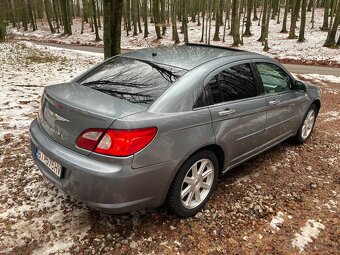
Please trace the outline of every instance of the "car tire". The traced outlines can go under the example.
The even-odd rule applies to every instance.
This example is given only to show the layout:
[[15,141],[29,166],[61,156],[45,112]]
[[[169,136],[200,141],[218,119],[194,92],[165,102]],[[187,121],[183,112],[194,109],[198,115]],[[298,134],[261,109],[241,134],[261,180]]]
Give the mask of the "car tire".
[[306,142],[310,136],[314,127],[316,119],[318,112],[318,110],[315,104],[312,104],[308,109],[300,126],[297,133],[293,138],[293,141],[297,144],[302,144]]
[[170,211],[180,217],[190,217],[195,215],[202,209],[216,187],[219,165],[216,155],[211,150],[203,150],[194,154],[187,159],[180,168],[173,181],[169,190],[167,200],[167,205]]

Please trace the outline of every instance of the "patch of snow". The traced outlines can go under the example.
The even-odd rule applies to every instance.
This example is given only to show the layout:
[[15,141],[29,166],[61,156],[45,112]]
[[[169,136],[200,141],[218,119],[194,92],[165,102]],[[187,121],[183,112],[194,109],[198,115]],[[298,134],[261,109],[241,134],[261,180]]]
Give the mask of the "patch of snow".
[[281,228],[284,221],[283,217],[284,215],[285,214],[280,211],[276,214],[277,215],[273,217],[270,223],[270,225],[273,229],[277,231]]
[[309,243],[313,242],[312,238],[316,239],[320,232],[320,231],[326,227],[323,224],[318,222],[314,220],[308,220],[303,228],[301,228],[302,232],[301,233],[297,233],[296,232],[295,237],[291,242],[292,246],[298,248],[300,252],[300,253],[304,251],[305,246]]
[[[36,254],[67,253],[76,240],[82,240],[87,233],[91,226],[88,217],[89,213],[87,208],[78,202],[69,198],[61,191],[45,180],[29,155],[29,146],[19,146],[27,141],[29,124],[37,115],[41,95],[45,86],[69,81],[76,75],[88,69],[102,60],[102,55],[42,46],[24,42],[19,43],[0,43],[0,61],[1,65],[0,80],[0,174],[2,178],[0,186],[0,200],[5,202],[0,202],[0,222],[5,224],[0,224],[0,245],[3,253],[12,253],[15,248],[25,246],[34,241],[40,242],[39,247],[31,252]],[[13,169],[12,161],[20,161],[21,167]],[[21,186],[16,186],[19,181]]]

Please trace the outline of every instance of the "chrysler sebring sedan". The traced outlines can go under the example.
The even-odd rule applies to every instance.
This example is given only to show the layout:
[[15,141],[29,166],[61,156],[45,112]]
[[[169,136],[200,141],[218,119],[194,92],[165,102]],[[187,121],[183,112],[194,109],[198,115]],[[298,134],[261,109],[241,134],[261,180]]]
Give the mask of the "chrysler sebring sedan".
[[320,108],[320,89],[297,80],[281,65],[266,56],[230,48],[188,44],[183,46],[150,48],[130,52],[108,59],[70,82],[46,87],[43,94],[38,118],[30,125],[31,151],[37,166],[48,179],[67,193],[91,207],[109,213],[122,213],[166,204],[170,211],[181,217],[193,216],[204,206],[217,184],[217,178],[232,168],[289,138],[302,145],[310,136]]

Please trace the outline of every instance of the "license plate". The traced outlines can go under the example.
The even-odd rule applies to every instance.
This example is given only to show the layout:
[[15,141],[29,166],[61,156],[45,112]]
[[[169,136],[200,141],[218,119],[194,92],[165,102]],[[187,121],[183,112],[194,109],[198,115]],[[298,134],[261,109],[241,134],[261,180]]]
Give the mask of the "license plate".
[[36,157],[42,162],[55,174],[60,178],[61,178],[62,172],[62,166],[58,163],[48,157],[38,149],[36,151]]

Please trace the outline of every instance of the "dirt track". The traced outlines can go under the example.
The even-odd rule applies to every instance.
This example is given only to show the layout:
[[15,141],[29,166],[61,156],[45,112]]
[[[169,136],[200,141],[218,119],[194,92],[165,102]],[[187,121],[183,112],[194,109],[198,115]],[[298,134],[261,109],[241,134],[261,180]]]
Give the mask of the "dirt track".
[[[89,209],[65,195],[44,179],[33,163],[29,152],[27,130],[29,121],[33,119],[38,109],[38,102],[41,89],[33,87],[23,89],[18,87],[8,78],[11,71],[10,66],[5,66],[5,81],[1,86],[13,86],[4,92],[1,111],[8,109],[13,100],[13,93],[17,93],[16,103],[20,106],[30,105],[31,110],[21,114],[26,118],[23,126],[8,126],[8,116],[0,116],[0,129],[10,129],[11,133],[6,134],[0,141],[0,254],[18,254],[66,252],[78,254],[96,254],[107,252],[116,254],[203,254],[298,254],[301,248],[305,254],[337,254],[340,249],[339,211],[340,193],[340,84],[313,80],[312,82],[323,89],[322,108],[312,137],[306,144],[298,147],[286,142],[278,146],[229,172],[219,180],[218,187],[210,201],[202,212],[192,219],[178,219],[171,215],[163,208],[115,216],[105,215]],[[20,66],[20,71],[35,72],[34,63]],[[66,59],[55,59],[55,66]],[[72,67],[64,66],[65,69],[72,71]],[[310,240],[302,236],[313,236]]]

